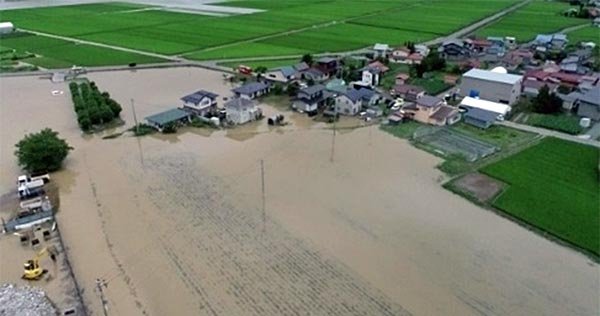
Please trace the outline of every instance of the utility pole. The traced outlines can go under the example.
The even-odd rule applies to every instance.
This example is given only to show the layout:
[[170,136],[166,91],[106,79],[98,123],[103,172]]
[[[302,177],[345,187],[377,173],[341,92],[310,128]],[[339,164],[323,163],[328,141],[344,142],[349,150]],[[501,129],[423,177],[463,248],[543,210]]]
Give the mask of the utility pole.
[[261,178],[262,198],[262,209],[263,229],[263,233],[264,233],[266,226],[266,207],[265,188],[264,168],[264,160],[262,159],[260,160],[261,172]]
[[134,121],[136,128],[136,133],[140,134],[139,133],[139,125],[137,119],[136,113],[135,111],[134,100],[132,97],[131,101],[131,105],[133,114]]
[[332,142],[331,151],[330,162],[334,163],[334,154],[335,146],[336,128],[336,123],[338,115],[337,110],[337,105],[334,104],[334,109],[333,128]]
[[103,287],[106,287],[107,284],[106,283],[103,279],[96,279],[96,284],[98,292],[99,291],[101,302],[103,308],[103,312],[104,316],[108,316],[108,309],[107,302],[104,296]]

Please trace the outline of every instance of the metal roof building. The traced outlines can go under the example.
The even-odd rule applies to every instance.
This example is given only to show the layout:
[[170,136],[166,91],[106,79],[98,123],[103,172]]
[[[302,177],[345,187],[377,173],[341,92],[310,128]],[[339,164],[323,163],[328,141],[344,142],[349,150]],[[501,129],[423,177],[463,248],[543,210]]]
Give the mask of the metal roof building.
[[509,105],[470,97],[465,97],[461,102],[459,106],[466,107],[464,108],[471,109],[475,108],[488,111],[493,112],[503,116],[509,113],[513,109]]
[[462,78],[459,91],[462,96],[478,97],[485,100],[511,105],[516,103],[519,99],[522,89],[522,76],[511,74],[478,69],[474,68],[464,74]]

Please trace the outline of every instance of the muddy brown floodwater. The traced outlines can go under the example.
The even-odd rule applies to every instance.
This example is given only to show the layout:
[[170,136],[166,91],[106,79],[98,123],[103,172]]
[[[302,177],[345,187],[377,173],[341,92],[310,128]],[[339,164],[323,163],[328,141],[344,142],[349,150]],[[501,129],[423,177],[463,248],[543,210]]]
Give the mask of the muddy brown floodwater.
[[[444,190],[438,181],[443,176],[435,167],[441,160],[371,126],[337,133],[332,159],[332,132],[326,126],[290,112],[292,125],[270,129],[264,121],[225,131],[182,130],[176,135],[156,135],[140,138],[125,136],[105,141],[99,136],[82,136],[76,124],[66,84],[55,84],[34,77],[0,78],[1,194],[9,191],[18,171],[11,147],[23,134],[48,126],[56,130],[76,148],[66,161],[64,170],[52,175],[60,187],[61,209],[58,216],[76,275],[84,290],[85,302],[96,315],[101,314],[100,300],[94,289],[96,277],[108,281],[106,292],[111,315],[567,315],[598,315],[599,267],[583,255],[548,240]],[[220,73],[190,68],[132,71],[89,74],[90,78],[124,105],[123,117],[131,127],[132,115],[129,100],[134,99],[138,118],[178,105],[180,96],[201,88],[230,96]],[[265,167],[265,213],[262,208],[260,166],[261,158]],[[66,90],[63,96],[52,96],[51,90]],[[266,106],[267,113],[278,112]]]

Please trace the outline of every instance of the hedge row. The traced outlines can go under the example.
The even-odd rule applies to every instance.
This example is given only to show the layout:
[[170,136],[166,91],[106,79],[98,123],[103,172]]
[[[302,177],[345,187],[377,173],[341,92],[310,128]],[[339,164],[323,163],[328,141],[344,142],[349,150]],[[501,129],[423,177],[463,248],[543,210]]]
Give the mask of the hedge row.
[[86,131],[90,130],[93,126],[101,125],[109,123],[114,119],[119,117],[122,107],[115,100],[111,99],[109,93],[105,92],[100,92],[94,81],[78,84],[74,82],[70,83],[69,87],[70,89],[78,122],[82,130]]

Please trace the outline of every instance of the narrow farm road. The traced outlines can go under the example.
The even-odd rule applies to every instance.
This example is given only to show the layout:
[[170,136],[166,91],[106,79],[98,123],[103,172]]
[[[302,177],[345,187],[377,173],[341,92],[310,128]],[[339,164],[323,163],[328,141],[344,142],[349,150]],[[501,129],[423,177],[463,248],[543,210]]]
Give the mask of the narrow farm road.
[[555,137],[561,139],[569,141],[575,142],[600,148],[600,142],[594,140],[588,139],[580,138],[576,136],[563,133],[546,129],[512,122],[508,121],[504,121],[498,122],[496,124],[520,130],[539,134],[545,136]]
[[472,24],[453,33],[449,35],[441,37],[422,43],[427,46],[441,44],[444,40],[458,38],[468,35],[483,27],[488,25],[526,5],[533,1],[531,0],[525,0],[503,10],[498,12],[495,14],[481,20]]
[[19,28],[18,30],[37,35],[42,36],[73,42],[80,44],[83,44],[111,49],[148,56],[173,61],[182,61],[182,59],[177,57],[160,54],[143,51],[134,49],[126,48],[118,46],[83,40],[71,37],[56,35],[48,33],[31,30]]

